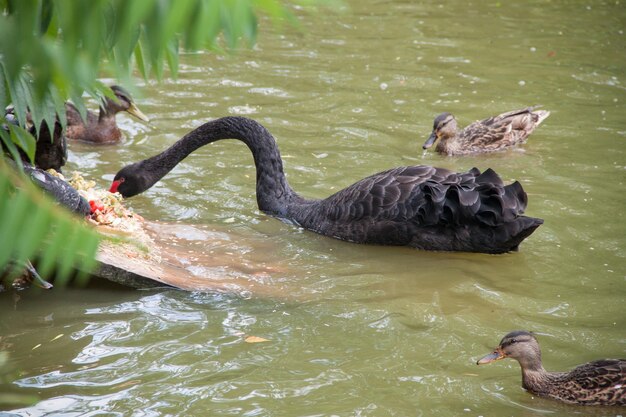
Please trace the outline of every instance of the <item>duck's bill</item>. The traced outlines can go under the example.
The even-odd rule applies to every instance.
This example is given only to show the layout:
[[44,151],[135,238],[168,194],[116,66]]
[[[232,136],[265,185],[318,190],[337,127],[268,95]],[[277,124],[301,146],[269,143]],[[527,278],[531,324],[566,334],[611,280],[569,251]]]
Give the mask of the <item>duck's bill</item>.
[[144,113],[140,111],[138,107],[133,103],[131,103],[129,109],[128,107],[127,112],[141,120],[147,122],[151,121],[150,120]]
[[435,142],[437,139],[437,137],[435,131],[433,131],[427,140],[423,145],[423,149],[427,149],[431,147]]
[[504,354],[503,354],[498,350],[496,350],[477,361],[477,365],[481,365],[491,363],[505,358]]

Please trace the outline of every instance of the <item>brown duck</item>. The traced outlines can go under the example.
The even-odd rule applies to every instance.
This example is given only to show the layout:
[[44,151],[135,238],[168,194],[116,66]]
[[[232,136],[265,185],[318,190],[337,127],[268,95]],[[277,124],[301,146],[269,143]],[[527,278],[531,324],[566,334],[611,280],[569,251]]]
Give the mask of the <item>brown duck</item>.
[[525,142],[527,138],[541,122],[550,115],[550,111],[540,110],[534,110],[539,106],[535,106],[505,113],[479,121],[475,122],[458,132],[456,118],[450,113],[442,113],[435,118],[432,133],[424,144],[422,149],[428,149],[437,141],[436,151],[441,154],[452,155],[463,155],[499,151]]
[[507,357],[515,359],[519,362],[522,370],[522,384],[523,388],[539,396],[552,398],[569,404],[590,405],[626,405],[626,359],[610,359],[598,360],[581,365],[568,372],[547,372],[542,365],[540,348],[537,340],[532,333],[525,331],[513,331],[505,336],[495,350],[478,361],[478,365],[490,363]]
[[81,141],[97,143],[114,143],[120,141],[122,134],[116,123],[115,117],[118,112],[125,111],[141,120],[148,122],[149,118],[138,109],[129,93],[119,86],[114,85],[110,87],[117,99],[116,101],[106,96],[104,104],[100,106],[99,114],[89,111],[85,122],[76,107],[70,103],[66,103],[67,125],[65,134],[67,138]]

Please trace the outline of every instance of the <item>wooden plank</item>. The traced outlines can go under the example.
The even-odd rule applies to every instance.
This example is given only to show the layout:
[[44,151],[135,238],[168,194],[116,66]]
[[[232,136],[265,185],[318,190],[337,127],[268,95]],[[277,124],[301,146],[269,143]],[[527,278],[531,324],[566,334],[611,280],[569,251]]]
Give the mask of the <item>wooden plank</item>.
[[172,287],[190,291],[211,291],[259,294],[263,295],[280,296],[280,290],[265,282],[273,275],[286,273],[286,269],[277,260],[275,248],[254,239],[238,236],[231,232],[215,230],[205,226],[153,222],[142,220],[144,235],[134,231],[132,235],[104,226],[98,226],[99,231],[104,235],[130,238],[130,242],[104,240],[99,248],[97,256],[100,268],[92,275],[134,288]]

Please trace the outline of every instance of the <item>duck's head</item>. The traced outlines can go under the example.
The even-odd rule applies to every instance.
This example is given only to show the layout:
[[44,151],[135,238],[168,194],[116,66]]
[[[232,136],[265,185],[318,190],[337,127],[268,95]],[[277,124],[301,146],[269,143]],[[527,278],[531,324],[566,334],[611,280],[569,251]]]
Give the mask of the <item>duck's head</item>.
[[434,120],[433,130],[427,141],[423,145],[423,149],[427,149],[434,145],[437,140],[441,138],[445,138],[452,137],[456,134],[457,129],[457,125],[455,117],[450,113],[446,113],[439,114]]
[[149,122],[149,118],[142,112],[138,108],[130,95],[126,90],[119,86],[115,85],[110,87],[115,95],[116,99],[106,97],[104,106],[107,113],[111,114],[115,114],[122,111],[125,111],[143,121]]
[[537,340],[533,334],[527,331],[513,331],[504,336],[499,345],[494,351],[477,361],[477,365],[488,364],[506,358],[516,359],[524,369],[532,369],[541,365],[541,355],[539,345]]

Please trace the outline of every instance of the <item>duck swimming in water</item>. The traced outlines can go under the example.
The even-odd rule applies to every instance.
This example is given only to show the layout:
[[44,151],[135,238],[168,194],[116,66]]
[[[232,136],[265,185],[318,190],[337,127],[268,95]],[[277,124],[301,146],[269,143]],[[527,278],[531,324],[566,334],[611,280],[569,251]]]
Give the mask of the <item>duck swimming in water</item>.
[[322,200],[305,199],[292,190],[283,171],[283,163],[274,138],[267,129],[254,120],[241,117],[225,117],[208,122],[192,131],[160,154],[122,168],[115,176],[110,191],[129,197],[142,193],[151,187],[191,153],[202,146],[223,139],[237,139],[243,141],[252,152],[256,167],[256,196],[259,210],[323,235],[357,243],[408,246],[426,250],[501,253],[517,250],[519,244],[542,224],[543,220],[522,215],[527,205],[527,196],[518,181],[506,186],[492,169],[481,172],[475,168],[463,174],[428,166],[411,166],[395,168],[369,176]]
[[502,150],[525,142],[527,138],[539,124],[550,115],[550,111],[540,110],[534,110],[540,106],[536,106],[505,113],[479,121],[475,122],[458,132],[456,118],[450,113],[442,113],[435,118],[432,133],[424,144],[422,149],[427,149],[437,142],[436,151],[441,154],[452,155],[463,155],[490,152]]
[[118,112],[125,111],[143,121],[148,122],[149,118],[138,109],[129,93],[121,87],[114,85],[110,87],[116,98],[115,100],[106,96],[104,104],[100,106],[99,115],[88,110],[86,122],[83,120],[77,108],[72,103],[66,103],[67,124],[65,136],[70,139],[78,140],[95,143],[114,143],[119,142],[122,137],[122,133],[116,123],[115,117]]
[[585,405],[626,405],[626,359],[607,359],[590,362],[579,366],[568,372],[548,372],[543,368],[538,341],[532,333],[525,331],[514,331],[506,335],[495,350],[478,361],[478,365],[491,363],[504,358],[512,358],[518,361],[522,370],[522,384],[523,388],[537,395],[554,399],[567,403]]

